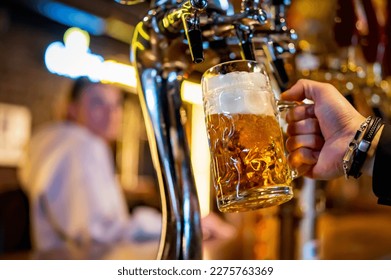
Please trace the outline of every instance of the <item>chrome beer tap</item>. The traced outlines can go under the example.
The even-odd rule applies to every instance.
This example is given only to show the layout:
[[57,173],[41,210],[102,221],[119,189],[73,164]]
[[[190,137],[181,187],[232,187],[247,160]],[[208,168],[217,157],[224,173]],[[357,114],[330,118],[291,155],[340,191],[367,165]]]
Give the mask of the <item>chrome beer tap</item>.
[[[185,72],[191,71],[192,65],[202,62],[204,58],[204,44],[208,46],[208,39],[213,43],[219,35],[223,41],[230,36],[234,26],[241,24],[241,29],[245,28],[244,20],[266,20],[261,13],[257,14],[256,9],[250,9],[239,14],[229,16],[217,5],[209,4],[204,0],[190,0],[179,3],[173,0],[162,0],[151,3],[151,7],[141,22],[136,25],[131,45],[131,60],[136,69],[137,77],[139,86],[138,90],[154,164],[157,174],[162,202],[163,225],[158,255],[158,259],[202,259],[202,233],[200,223],[200,213],[193,172],[191,166],[189,150],[185,134],[180,91]],[[126,4],[131,4],[140,0],[117,0]]]
[[[138,93],[146,125],[147,133],[154,165],[157,175],[162,203],[163,225],[158,255],[158,259],[202,259],[202,236],[199,205],[184,126],[182,103],[180,92],[182,81],[205,59],[207,51],[209,60],[203,64],[220,62],[238,57],[255,60],[253,45],[253,37],[271,33],[267,23],[267,14],[259,5],[258,0],[242,0],[241,11],[234,13],[217,0],[187,0],[180,2],[173,0],[157,0],[152,3],[146,15],[135,27],[131,44],[131,61],[135,68],[138,81]],[[120,3],[131,4],[140,2],[140,0],[115,0]]]
[[223,15],[216,13],[208,14],[208,24],[212,26],[209,30],[203,32],[203,37],[207,40],[222,37],[232,45],[240,45],[240,55],[241,59],[257,60],[264,63],[269,68],[269,72],[273,74],[273,78],[276,80],[279,92],[285,90],[289,82],[289,77],[285,68],[285,58],[294,56],[296,50],[296,46],[297,35],[295,31],[287,27],[286,22],[287,11],[291,2],[287,0],[266,0],[262,2],[258,0],[242,0],[240,12],[230,15]]
[[264,28],[254,31],[255,33],[253,41],[255,45],[259,45],[259,50],[261,54],[257,55],[258,60],[260,60],[269,66],[269,71],[273,73],[273,77],[276,81],[279,88],[279,93],[285,90],[289,84],[290,78],[285,68],[285,59],[293,56],[296,52],[296,41],[298,37],[294,29],[288,28],[286,23],[287,11],[291,3],[291,0],[266,0],[261,3],[263,4],[269,12],[269,24],[268,28]]
[[184,2],[183,2],[177,7],[169,8],[167,12],[165,12],[163,17],[158,24],[159,30],[161,33],[169,37],[175,37],[184,32],[188,45],[192,60],[195,63],[203,62],[204,58],[203,51],[203,46],[199,15],[207,6],[207,0],[189,0]]
[[135,28],[131,48],[131,60],[136,69],[139,85],[138,90],[154,164],[157,174],[162,204],[163,223],[160,244],[157,259],[202,259],[202,236],[199,205],[191,164],[189,150],[184,128],[184,119],[181,113],[183,111],[180,90],[184,72],[191,62],[186,52],[185,46],[182,41],[187,40],[193,63],[200,63],[203,59],[203,53],[201,37],[199,26],[198,15],[206,6],[206,0],[196,0],[186,1],[179,5],[174,1],[157,1],[140,23]]
[[258,0],[243,0],[241,3],[241,8],[240,12],[229,15],[213,11],[207,14],[207,19],[203,19],[204,26],[206,26],[203,36],[209,42],[220,38],[226,41],[226,44],[231,46],[240,45],[240,55],[242,59],[255,60],[255,56],[253,47],[252,38],[254,34],[253,30],[255,26],[264,27],[267,21],[267,16],[264,10],[260,8]]

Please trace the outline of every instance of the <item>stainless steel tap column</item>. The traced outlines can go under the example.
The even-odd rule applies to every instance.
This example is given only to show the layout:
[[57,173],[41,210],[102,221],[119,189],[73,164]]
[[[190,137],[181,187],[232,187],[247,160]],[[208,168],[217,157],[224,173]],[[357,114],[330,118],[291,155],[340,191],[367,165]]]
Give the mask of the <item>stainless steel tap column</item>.
[[[216,62],[234,59],[255,59],[252,40],[254,36],[263,36],[267,19],[265,11],[259,7],[259,0],[242,0],[241,12],[228,14],[228,9],[218,0],[188,0],[180,1],[172,0],[156,0],[143,19],[135,28],[131,45],[131,61],[136,70],[138,82],[138,90],[154,164],[157,174],[162,202],[163,226],[158,256],[159,259],[202,259],[202,236],[199,206],[184,127],[180,90],[185,74],[191,73],[194,63],[204,62],[204,47],[209,51],[209,58]],[[131,4],[140,2],[142,0],[115,0],[120,3]]]
[[154,164],[157,174],[162,202],[163,224],[160,246],[157,259],[202,259],[202,236],[199,206],[191,164],[190,155],[185,133],[180,92],[184,72],[191,62],[186,54],[186,46],[181,42],[182,32],[186,32],[186,37],[191,45],[190,50],[195,63],[203,60],[202,42],[195,15],[204,8],[207,2],[192,0],[177,6],[176,2],[160,1],[148,13],[135,29],[131,46],[131,60],[136,69],[139,87],[138,91],[145,121]]

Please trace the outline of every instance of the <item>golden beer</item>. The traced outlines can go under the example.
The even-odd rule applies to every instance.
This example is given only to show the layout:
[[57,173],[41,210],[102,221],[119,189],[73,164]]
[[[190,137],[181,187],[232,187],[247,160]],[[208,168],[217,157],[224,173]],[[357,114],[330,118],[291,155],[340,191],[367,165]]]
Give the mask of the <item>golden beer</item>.
[[[290,192],[285,186],[290,186],[292,181],[291,172],[287,164],[284,150],[283,139],[280,126],[274,116],[249,114],[211,114],[206,117],[206,122],[212,161],[212,167],[219,209],[224,212],[234,212],[260,208],[280,204],[290,199],[291,195],[286,196],[276,192],[276,188],[283,192]],[[270,194],[267,190],[273,190]]]
[[244,61],[232,61],[219,64],[209,69],[203,74],[202,83],[204,112],[211,156],[211,166],[218,207],[221,212],[235,212],[252,210],[281,204],[289,200],[293,197],[292,185],[293,175],[288,165],[284,148],[284,143],[277,104],[265,68],[256,62],[243,60]]

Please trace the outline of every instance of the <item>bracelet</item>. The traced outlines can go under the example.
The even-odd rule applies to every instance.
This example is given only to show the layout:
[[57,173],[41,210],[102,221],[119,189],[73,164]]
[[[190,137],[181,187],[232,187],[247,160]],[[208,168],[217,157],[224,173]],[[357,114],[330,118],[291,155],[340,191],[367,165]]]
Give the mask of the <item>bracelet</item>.
[[373,139],[378,131],[383,125],[383,122],[381,118],[377,117],[374,118],[370,116],[366,120],[365,122],[361,124],[360,129],[356,133],[354,137],[350,143],[346,152],[343,158],[343,166],[345,177],[348,179],[351,175],[356,179],[360,177],[362,173],[361,170],[364,164]]
[[367,129],[370,122],[371,122],[372,118],[370,115],[366,120],[366,121],[361,124],[359,129],[356,131],[355,135],[351,141],[348,146],[348,148],[345,153],[343,159],[343,171],[344,169],[345,178],[348,179],[350,175],[350,171],[352,166],[355,152],[357,149],[359,143],[362,139],[364,134]]
[[371,146],[372,141],[376,134],[383,124],[382,118],[377,117],[374,119],[372,119],[363,137],[359,143],[357,148],[354,154],[353,161],[350,169],[348,173],[349,176],[353,176],[356,179],[360,177],[362,173],[361,170],[364,164],[367,157],[368,152]]

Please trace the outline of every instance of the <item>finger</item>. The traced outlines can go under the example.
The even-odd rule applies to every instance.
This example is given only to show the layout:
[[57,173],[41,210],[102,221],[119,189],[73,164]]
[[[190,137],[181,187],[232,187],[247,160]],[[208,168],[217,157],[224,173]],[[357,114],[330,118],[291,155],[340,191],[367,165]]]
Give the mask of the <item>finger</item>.
[[293,151],[303,147],[303,148],[307,148],[315,150],[321,150],[324,144],[324,140],[322,136],[317,134],[307,134],[303,135],[289,136],[286,142],[286,148],[288,152],[293,152]]
[[301,105],[294,107],[290,109],[289,110],[286,115],[286,120],[288,123],[293,122],[299,121],[305,119],[311,118],[315,118],[314,105],[312,104],[307,104],[305,105]]
[[315,118],[309,118],[302,120],[298,121],[289,123],[287,127],[287,134],[290,136],[308,134],[320,134],[321,132],[318,120]]
[[296,170],[297,176],[304,176],[311,177],[312,170],[314,166],[315,165],[309,165],[303,164],[305,165],[302,165],[298,168]]
[[294,101],[301,101],[307,98],[305,90],[306,86],[305,85],[311,81],[304,79],[300,79],[290,88],[281,94],[280,98],[281,100]]
[[300,79],[288,90],[281,94],[280,98],[283,100],[294,101],[301,101],[305,99],[316,100],[323,91],[331,91],[332,85],[311,80],[305,79]]
[[301,165],[315,165],[317,162],[319,155],[319,151],[314,150],[307,148],[302,147],[302,148],[297,149],[289,153],[288,157],[288,161],[291,167],[295,169],[300,168]]
[[292,169],[296,171],[299,177],[300,176],[304,175],[312,177],[311,176],[313,167],[316,164],[319,157],[319,153],[318,151],[314,151],[310,149],[305,148],[301,148],[294,151],[288,155],[288,162]]

